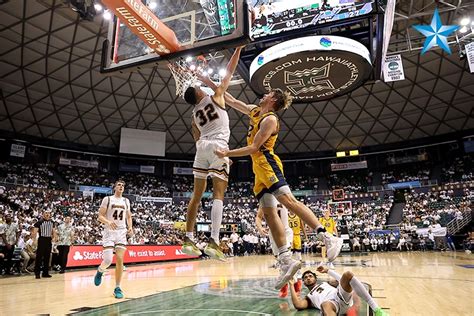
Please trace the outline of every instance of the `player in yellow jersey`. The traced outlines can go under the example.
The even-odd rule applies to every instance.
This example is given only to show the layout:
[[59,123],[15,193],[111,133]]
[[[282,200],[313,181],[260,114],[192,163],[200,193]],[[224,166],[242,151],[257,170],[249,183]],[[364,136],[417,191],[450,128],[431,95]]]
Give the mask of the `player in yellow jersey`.
[[[329,209],[324,212],[324,216],[323,217],[319,219],[320,223],[324,226],[327,232],[335,236],[338,234],[336,226],[336,222],[331,216],[330,217],[331,213]],[[322,259],[323,259],[320,264],[320,265],[324,265],[325,264],[326,256],[326,248],[324,245],[321,249]],[[330,261],[327,263],[328,267],[332,268],[334,267],[332,262]]]
[[305,230],[304,228],[304,224],[298,216],[290,211],[288,214],[288,223],[293,232],[292,246],[292,250],[295,255],[297,260],[301,261],[302,259],[302,248],[301,233],[302,231],[306,239],[307,239],[307,235]]
[[[329,234],[325,234],[325,230],[311,210],[295,198],[286,182],[283,172],[283,166],[280,159],[274,152],[274,148],[278,135],[280,125],[276,112],[288,108],[291,103],[291,96],[279,89],[273,89],[260,100],[259,105],[247,104],[237,100],[228,93],[225,94],[225,100],[227,105],[249,116],[250,121],[246,147],[232,150],[224,149],[217,149],[216,154],[220,157],[237,157],[251,155],[255,177],[254,192],[258,200],[279,250],[278,259],[280,263],[281,273],[274,288],[280,289],[291,279],[301,266],[301,262],[291,258],[291,252],[287,247],[283,224],[278,216],[276,207],[279,202],[299,216],[307,225],[321,233],[328,250],[328,256],[333,260],[337,257],[342,246],[342,240],[337,239]],[[213,90],[216,86],[210,80],[201,80]]]

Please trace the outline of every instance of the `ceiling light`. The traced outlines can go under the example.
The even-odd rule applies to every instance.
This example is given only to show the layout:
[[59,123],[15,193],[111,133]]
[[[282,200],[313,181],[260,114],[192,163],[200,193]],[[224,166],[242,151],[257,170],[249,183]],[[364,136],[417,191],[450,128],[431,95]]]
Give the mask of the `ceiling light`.
[[101,4],[96,3],[95,5],[94,3],[94,7],[96,11],[101,12],[103,8]]
[[467,26],[470,22],[470,18],[466,18],[468,17],[464,18],[460,21],[460,25],[463,26]]
[[189,67],[191,71],[193,71],[197,68],[196,67],[193,63],[192,65],[189,66],[191,67]]
[[188,56],[188,58],[187,56],[185,60],[187,61],[185,62],[189,62],[188,63],[192,61],[192,57]]
[[208,74],[212,74],[213,73],[213,69],[211,68],[208,69]]
[[461,33],[466,33],[468,31],[468,27],[467,26],[463,26],[459,31]]
[[226,69],[221,69],[219,70],[219,74],[222,78],[223,77],[226,75]]
[[155,2],[151,2],[149,3],[149,7],[152,11],[153,10],[157,7],[157,3]]
[[110,20],[112,18],[112,14],[107,10],[108,11],[104,11],[103,18],[107,20]]

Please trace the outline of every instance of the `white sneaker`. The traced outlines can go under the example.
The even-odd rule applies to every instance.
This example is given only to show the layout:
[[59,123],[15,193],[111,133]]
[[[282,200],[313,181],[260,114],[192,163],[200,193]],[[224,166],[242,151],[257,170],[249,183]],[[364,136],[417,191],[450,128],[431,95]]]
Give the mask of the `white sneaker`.
[[325,233],[323,238],[327,251],[327,258],[329,262],[331,262],[335,260],[339,254],[341,250],[343,243],[343,239],[341,238],[335,237],[329,234],[330,233]]
[[301,262],[297,260],[295,260],[291,258],[286,258],[288,259],[283,259],[279,260],[280,262],[280,275],[277,280],[277,282],[275,286],[275,289],[280,290],[285,284],[291,280],[296,273],[301,267]]

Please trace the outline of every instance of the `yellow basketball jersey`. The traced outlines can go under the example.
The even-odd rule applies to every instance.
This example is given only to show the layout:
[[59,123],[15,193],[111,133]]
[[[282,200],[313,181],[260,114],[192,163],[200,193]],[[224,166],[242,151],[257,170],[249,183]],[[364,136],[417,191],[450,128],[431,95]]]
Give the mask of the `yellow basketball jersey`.
[[290,214],[289,212],[288,217],[288,222],[289,226],[293,231],[294,236],[297,235],[299,236],[301,232],[301,221],[299,217],[295,214]]
[[252,155],[252,158],[257,158],[263,156],[262,152],[267,151],[273,154],[274,147],[278,136],[278,132],[280,127],[278,116],[273,112],[268,112],[260,116],[261,107],[257,106],[249,112],[250,121],[249,128],[247,136],[247,144],[250,145],[252,144],[256,135],[259,130],[261,121],[268,116],[273,115],[277,118],[278,123],[278,127],[276,132],[270,136],[268,140],[262,145],[258,152]]
[[332,234],[336,231],[335,230],[336,224],[334,219],[330,217],[331,218],[327,219],[324,217],[323,217],[319,219],[320,222],[326,230],[328,232]]

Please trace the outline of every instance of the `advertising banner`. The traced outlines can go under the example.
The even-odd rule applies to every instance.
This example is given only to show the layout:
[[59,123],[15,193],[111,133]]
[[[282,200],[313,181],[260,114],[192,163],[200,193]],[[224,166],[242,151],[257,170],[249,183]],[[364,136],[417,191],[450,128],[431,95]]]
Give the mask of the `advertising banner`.
[[[128,245],[124,258],[124,263],[151,262],[157,261],[176,260],[192,259],[197,257],[184,254],[181,250],[181,246],[177,245]],[[68,257],[67,267],[94,266],[98,266],[102,261],[102,255],[103,247],[100,245],[79,245],[75,246],[71,246]],[[115,264],[115,256],[113,261]]]
[[25,154],[26,146],[17,144],[12,144],[11,147],[10,156],[25,158]]
[[396,55],[386,56],[385,61],[383,67],[384,81],[386,82],[399,81],[405,80],[404,70],[401,55],[400,54]]
[[341,171],[345,170],[362,169],[367,168],[367,161],[359,161],[359,162],[339,163],[332,163],[331,166],[331,171]]

